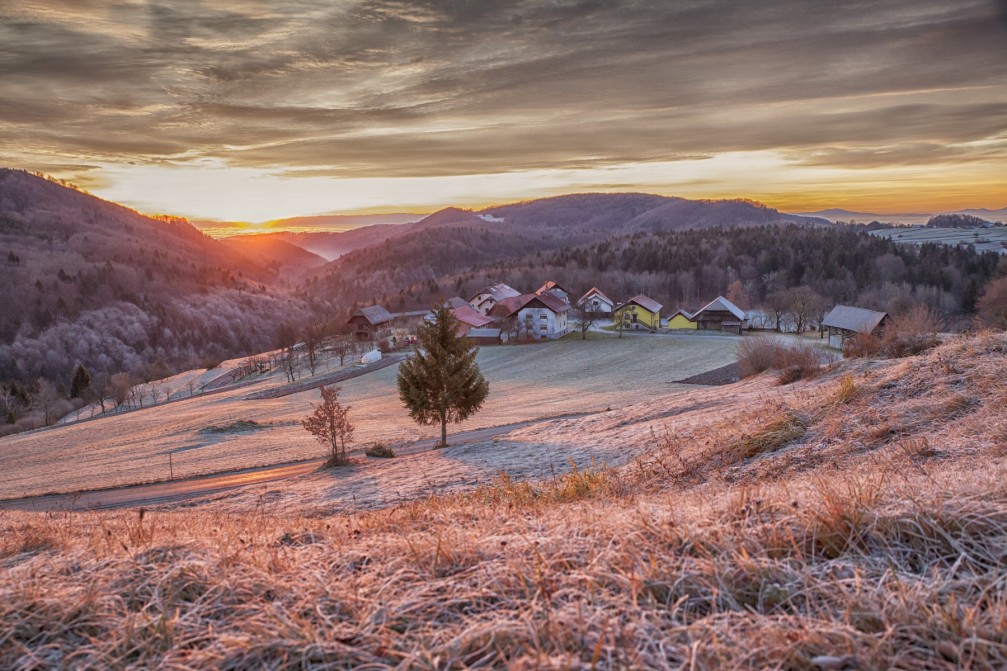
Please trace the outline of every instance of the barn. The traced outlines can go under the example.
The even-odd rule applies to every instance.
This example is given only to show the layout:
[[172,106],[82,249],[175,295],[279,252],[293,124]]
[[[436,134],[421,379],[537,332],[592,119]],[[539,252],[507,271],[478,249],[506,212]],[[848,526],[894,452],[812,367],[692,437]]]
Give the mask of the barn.
[[352,333],[355,339],[363,342],[375,340],[385,337],[390,333],[391,324],[394,318],[383,306],[375,305],[356,309],[346,323],[351,327]]
[[823,326],[827,329],[829,336],[829,346],[838,349],[842,349],[846,341],[860,333],[876,335],[880,333],[891,319],[886,312],[880,312],[853,306],[837,305],[824,317]]
[[747,326],[746,315],[744,311],[723,296],[719,296],[695,313],[692,318],[696,323],[698,330],[709,330],[736,333],[740,335]]

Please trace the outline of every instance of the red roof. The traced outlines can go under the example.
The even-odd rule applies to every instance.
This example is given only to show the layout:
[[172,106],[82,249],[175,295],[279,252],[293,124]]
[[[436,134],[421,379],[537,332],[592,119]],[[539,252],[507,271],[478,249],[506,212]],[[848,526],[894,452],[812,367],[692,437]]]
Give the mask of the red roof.
[[614,305],[615,303],[600,290],[596,287],[593,287],[583,295],[577,302],[578,305],[582,304],[584,301],[594,295],[603,300],[609,303]]
[[452,314],[462,323],[475,328],[481,328],[493,322],[492,318],[481,314],[473,308],[467,304],[451,310]]
[[541,295],[531,294],[524,294],[520,296],[503,299],[489,313],[497,317],[509,317],[527,307],[542,307],[559,314],[570,310],[570,305],[555,295],[546,293]]

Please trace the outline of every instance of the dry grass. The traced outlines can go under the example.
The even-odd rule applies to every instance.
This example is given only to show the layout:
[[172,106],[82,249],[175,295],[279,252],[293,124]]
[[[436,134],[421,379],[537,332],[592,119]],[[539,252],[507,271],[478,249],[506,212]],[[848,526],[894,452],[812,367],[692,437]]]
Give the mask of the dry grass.
[[778,382],[782,385],[790,384],[799,380],[817,377],[822,371],[824,366],[835,361],[834,355],[820,347],[805,343],[786,342],[773,337],[748,337],[738,345],[737,354],[741,377],[749,377],[768,370],[775,370]]
[[[913,358],[884,362],[850,361],[841,370],[787,387],[786,404],[772,400],[685,436],[672,422],[645,457],[619,469],[597,464],[527,483],[502,474],[496,482],[461,494],[433,497],[373,512],[315,517],[264,506],[234,515],[207,511],[48,515],[0,512],[0,668],[103,668],[626,669],[814,669],[991,669],[1007,667],[1007,604],[1002,567],[1007,555],[1007,467],[996,449],[1004,437],[1007,369],[1002,353],[1007,337],[986,335],[951,342]],[[880,422],[895,430],[877,440],[870,437]]]

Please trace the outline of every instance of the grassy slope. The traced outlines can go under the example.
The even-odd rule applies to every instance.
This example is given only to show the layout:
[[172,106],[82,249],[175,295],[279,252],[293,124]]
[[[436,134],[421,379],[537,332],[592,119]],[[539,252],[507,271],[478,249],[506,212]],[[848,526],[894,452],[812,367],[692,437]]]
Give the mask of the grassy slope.
[[[816,381],[801,382],[679,427],[676,404],[694,402],[681,395],[658,399],[669,413],[643,455],[621,469],[594,468],[531,483],[503,477],[494,484],[370,512],[334,516],[294,505],[273,506],[267,495],[243,512],[199,511],[44,516],[21,513],[0,515],[0,667],[57,664],[102,667],[128,664],[226,668],[323,666],[339,668],[566,668],[1002,668],[1007,661],[1002,563],[1007,542],[1007,493],[1003,486],[1007,448],[1007,334],[957,339],[916,358],[893,362],[848,362]],[[624,411],[636,423],[649,421],[648,406]]]
[[[279,370],[255,385],[202,398],[197,397],[98,420],[0,439],[0,497],[8,498],[53,491],[71,491],[163,479],[168,476],[168,453],[172,454],[174,473],[178,477],[320,456],[319,445],[295,423],[308,414],[319,397],[317,389],[272,400],[244,401],[248,393],[285,382]],[[536,418],[615,407],[679,388],[669,382],[722,365],[733,358],[737,338],[656,337],[652,338],[610,338],[590,341],[570,340],[537,345],[484,348],[477,359],[491,385],[491,396],[480,413],[451,431],[503,425]],[[437,429],[414,424],[399,401],[395,386],[396,365],[341,384],[343,401],[350,404],[358,448],[375,440],[394,443],[435,436]],[[287,422],[262,431],[230,435],[206,435],[199,431],[209,425],[227,425],[243,419],[264,423]],[[338,364],[338,359],[324,362],[318,373]]]

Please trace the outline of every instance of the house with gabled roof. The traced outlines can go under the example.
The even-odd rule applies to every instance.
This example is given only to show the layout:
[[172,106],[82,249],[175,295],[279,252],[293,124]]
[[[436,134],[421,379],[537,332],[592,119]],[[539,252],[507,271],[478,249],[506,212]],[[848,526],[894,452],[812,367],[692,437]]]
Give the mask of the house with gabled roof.
[[502,283],[498,283],[487,287],[476,293],[467,303],[481,314],[487,315],[497,303],[507,298],[511,298],[521,296],[520,292],[506,284]]
[[572,308],[568,303],[549,293],[540,295],[536,294],[525,294],[518,297],[511,297],[503,300],[492,309],[490,315],[498,320],[503,331],[517,340],[530,340],[555,339],[561,337],[569,332],[568,312]]
[[596,287],[593,287],[577,301],[577,307],[584,312],[589,312],[606,317],[611,316],[612,312],[615,307],[616,303]]
[[679,309],[667,318],[667,328],[670,330],[696,330],[698,325],[694,318],[694,314],[683,309]]
[[889,315],[885,312],[880,312],[853,306],[837,305],[823,319],[822,325],[828,330],[830,347],[842,349],[847,339],[854,337],[859,333],[878,335],[890,321]]
[[693,320],[697,323],[697,330],[709,330],[736,333],[740,335],[747,326],[746,312],[723,296],[719,296],[693,314]]
[[661,326],[660,312],[663,305],[641,293],[616,306],[613,310],[613,319],[617,325],[625,329],[641,329],[653,331],[657,331]]
[[537,295],[550,294],[570,304],[571,302],[572,293],[555,281],[550,280],[544,283],[535,293]]
[[373,305],[359,308],[353,312],[347,322],[355,339],[362,341],[374,340],[385,336],[389,330],[394,317],[387,309],[379,305]]

